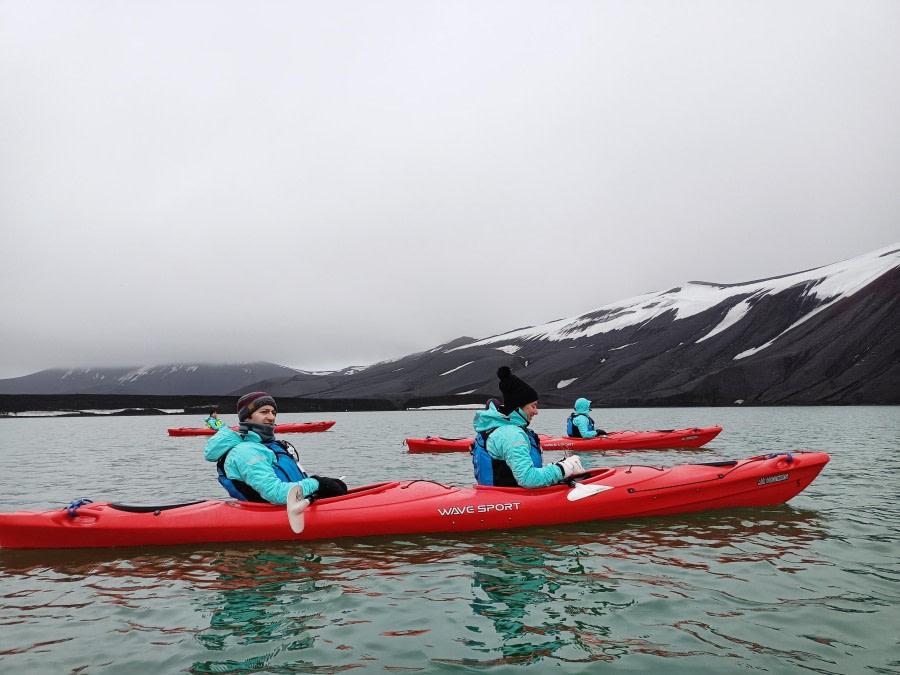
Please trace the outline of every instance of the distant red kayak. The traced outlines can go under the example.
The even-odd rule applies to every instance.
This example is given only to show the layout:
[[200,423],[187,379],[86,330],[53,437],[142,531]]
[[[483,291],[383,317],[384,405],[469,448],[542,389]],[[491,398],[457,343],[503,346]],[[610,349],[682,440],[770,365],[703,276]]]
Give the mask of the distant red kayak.
[[[589,439],[540,435],[541,447],[546,450],[564,450],[576,452],[600,450],[694,448],[701,447],[717,436],[723,429],[719,426],[701,428],[695,427],[676,430],[636,431],[618,431]],[[408,438],[404,440],[410,453],[427,453],[468,451],[474,439],[470,437],[466,438],[452,439],[435,436],[429,436],[424,438]]]
[[[331,428],[337,422],[333,421],[323,421],[319,422],[299,423],[288,423],[275,426],[275,433],[297,433],[322,432]],[[215,430],[207,428],[170,428],[167,433],[171,436],[210,436],[216,434]],[[230,427],[236,431],[240,428],[237,426]]]

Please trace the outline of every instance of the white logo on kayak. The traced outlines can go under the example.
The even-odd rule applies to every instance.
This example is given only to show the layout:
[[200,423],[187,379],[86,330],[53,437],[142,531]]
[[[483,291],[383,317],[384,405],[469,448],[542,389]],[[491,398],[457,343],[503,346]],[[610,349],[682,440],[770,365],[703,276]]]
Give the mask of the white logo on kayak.
[[699,438],[699,436],[697,435],[691,435],[687,436],[683,436],[681,440],[683,441],[694,440]]
[[760,486],[783,481],[788,480],[789,476],[789,473],[778,474],[779,475],[770,476],[759,479],[758,486]]
[[514,511],[520,508],[520,502],[512,503],[490,504],[477,505],[457,506],[446,508],[438,508],[438,511],[441,516],[451,516],[472,514],[481,513],[487,513],[491,511]]

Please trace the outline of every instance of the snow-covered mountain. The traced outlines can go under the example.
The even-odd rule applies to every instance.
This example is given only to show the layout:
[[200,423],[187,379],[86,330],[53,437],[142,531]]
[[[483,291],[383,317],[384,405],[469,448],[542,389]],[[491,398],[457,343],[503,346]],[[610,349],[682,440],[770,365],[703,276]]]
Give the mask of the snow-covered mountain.
[[264,363],[223,366],[162,366],[131,370],[45,371],[22,378],[0,381],[0,393],[196,394],[235,395],[251,389],[265,389],[277,397],[404,400],[429,397],[469,402],[497,395],[496,369],[506,364],[538,390],[544,406],[570,406],[577,397],[586,396],[597,406],[771,404],[900,404],[900,243],[855,258],[795,274],[735,284],[690,281],[674,288],[609,304],[580,315],[485,338],[464,337],[433,349],[365,367],[348,368],[336,373],[308,373]]
[[505,363],[537,389],[545,406],[568,406],[581,395],[600,405],[675,405],[900,403],[900,243],[853,259],[793,274],[732,285],[693,281],[674,288],[621,301],[572,317],[481,339],[462,338],[450,344],[367,369],[349,378],[322,377],[314,380],[301,376],[265,384],[278,395],[328,397],[497,396],[495,370]]

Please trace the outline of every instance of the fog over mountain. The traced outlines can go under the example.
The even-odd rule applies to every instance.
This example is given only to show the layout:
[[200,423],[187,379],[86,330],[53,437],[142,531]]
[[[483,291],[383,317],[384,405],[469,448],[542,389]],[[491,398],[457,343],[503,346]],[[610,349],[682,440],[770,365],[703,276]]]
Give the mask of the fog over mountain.
[[689,281],[675,287],[609,304],[576,316],[483,338],[467,337],[394,360],[327,373],[309,373],[267,363],[226,365],[180,364],[123,369],[49,370],[19,378],[0,380],[0,394],[236,395],[251,389],[264,389],[276,396],[327,399],[406,399],[432,397],[470,401],[497,395],[496,368],[507,364],[540,392],[542,405],[569,406],[579,395],[592,399],[596,406],[774,404],[900,404],[900,243],[849,260],[792,274],[738,284]]
[[300,371],[266,362],[235,364],[176,364],[115,368],[48,369],[28,376],[0,380],[0,394],[95,395],[215,395],[246,388],[263,379],[296,375]]

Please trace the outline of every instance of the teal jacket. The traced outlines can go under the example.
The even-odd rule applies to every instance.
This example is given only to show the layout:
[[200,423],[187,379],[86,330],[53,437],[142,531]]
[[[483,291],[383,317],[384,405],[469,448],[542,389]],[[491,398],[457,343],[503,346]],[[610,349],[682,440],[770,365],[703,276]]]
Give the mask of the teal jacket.
[[556,463],[545,467],[534,467],[530,454],[530,440],[524,429],[527,425],[527,418],[521,409],[517,409],[508,417],[504,416],[492,405],[486,410],[480,410],[476,412],[473,424],[476,433],[496,429],[489,436],[485,447],[490,457],[506,462],[520,487],[537,488],[559,483],[563,478],[563,471]]
[[208,428],[216,430],[222,427],[224,423],[221,419],[215,417],[209,416],[205,421],[205,423]]
[[590,412],[591,401],[585,398],[578,398],[575,403],[574,408],[574,412],[580,414],[572,419],[573,425],[577,427],[580,432],[582,438],[595,438],[599,433],[593,429],[587,416]]
[[224,462],[225,473],[228,478],[240,480],[248,484],[271,504],[286,504],[289,491],[295,485],[300,485],[303,496],[307,497],[318,490],[319,484],[315,478],[306,478],[296,483],[282,481],[274,472],[275,454],[271,449],[262,444],[259,435],[252,431],[247,432],[245,437],[225,425],[206,443],[205,459],[215,463],[227,452],[228,454]]

